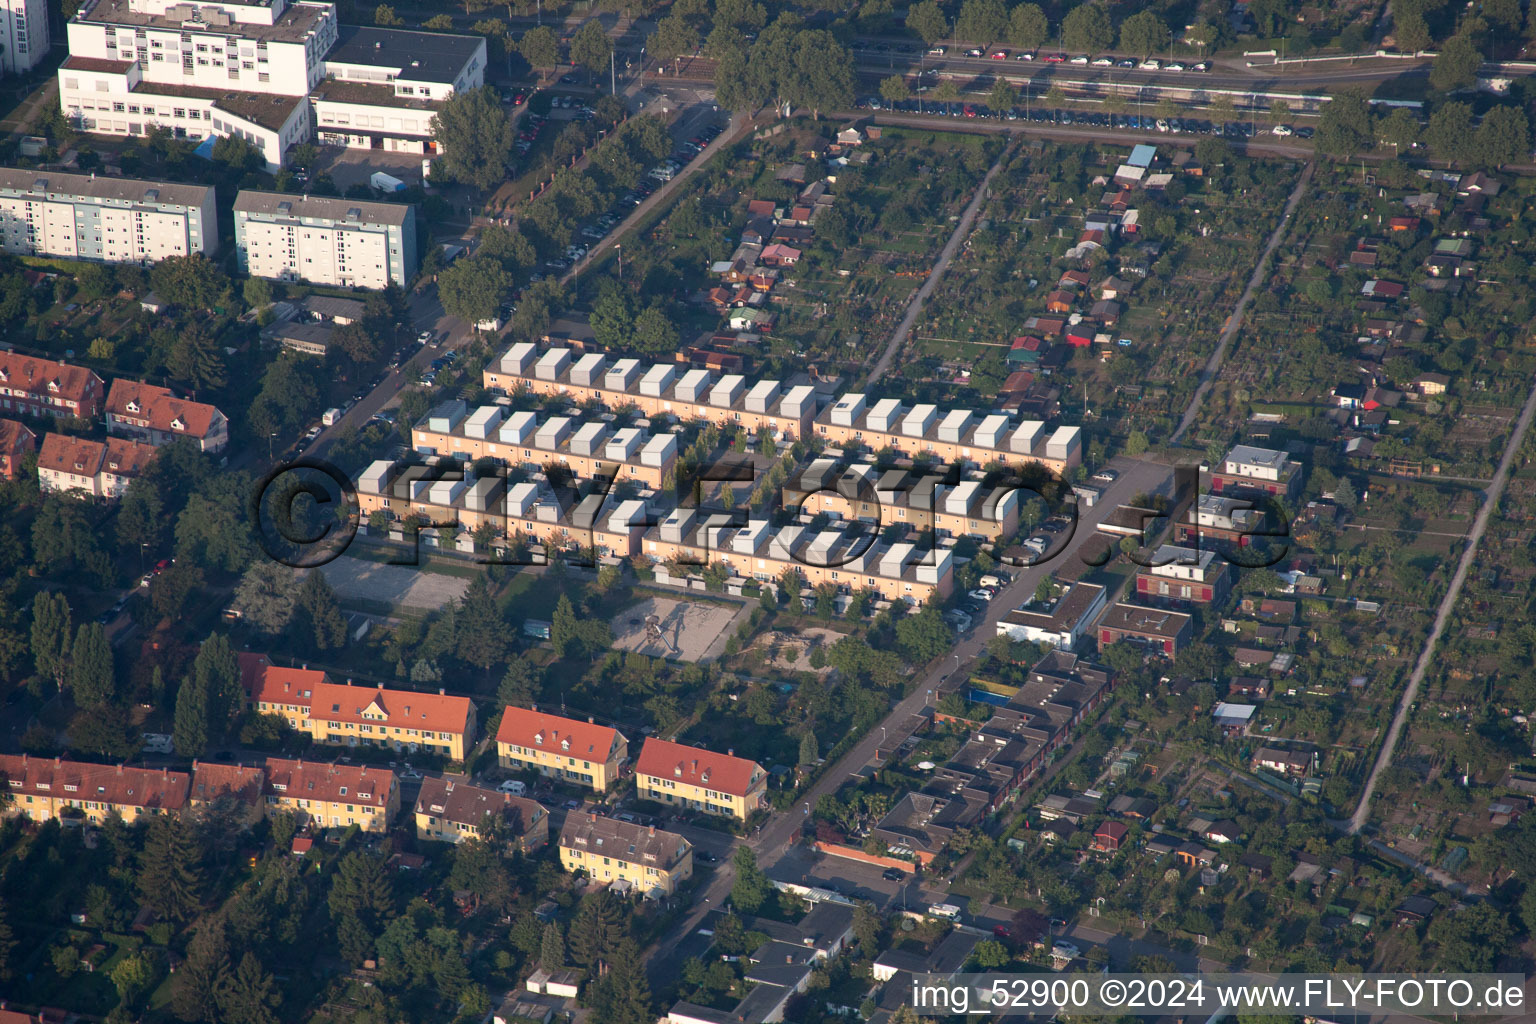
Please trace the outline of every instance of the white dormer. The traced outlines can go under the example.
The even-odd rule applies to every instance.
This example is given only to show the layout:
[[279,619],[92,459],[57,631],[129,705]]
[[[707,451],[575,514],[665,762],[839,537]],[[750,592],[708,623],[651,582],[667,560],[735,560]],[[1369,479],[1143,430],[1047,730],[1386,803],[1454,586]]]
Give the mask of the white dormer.
[[173,430],[181,431],[186,429],[186,423],[178,416],[172,420],[170,425]]
[[126,404],[125,408],[127,412],[135,414],[139,413],[142,409],[136,399],[132,399]]

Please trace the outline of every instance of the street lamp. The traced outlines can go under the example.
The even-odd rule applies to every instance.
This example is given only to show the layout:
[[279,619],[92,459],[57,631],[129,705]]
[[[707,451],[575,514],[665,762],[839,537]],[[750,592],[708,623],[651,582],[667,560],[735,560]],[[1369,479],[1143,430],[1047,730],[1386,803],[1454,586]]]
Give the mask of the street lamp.
[[269,462],[273,460],[274,457],[273,452],[273,444],[277,431],[273,431],[269,433]]

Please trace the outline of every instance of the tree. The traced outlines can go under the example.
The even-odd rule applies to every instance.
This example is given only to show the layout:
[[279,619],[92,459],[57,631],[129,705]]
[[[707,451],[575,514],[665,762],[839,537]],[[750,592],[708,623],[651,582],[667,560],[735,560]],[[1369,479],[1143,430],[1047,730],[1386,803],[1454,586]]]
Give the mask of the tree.
[[241,619],[269,637],[275,637],[287,628],[297,607],[301,588],[297,573],[289,566],[263,558],[255,560],[246,571],[236,589],[232,608],[240,613]]
[[903,76],[896,74],[883,78],[879,85],[879,94],[884,101],[890,104],[902,103],[911,98],[911,92]]
[[1101,52],[1111,46],[1114,36],[1109,17],[1102,7],[1090,1],[1075,8],[1065,16],[1061,24],[1063,45],[1069,49],[1091,53]]
[[171,1009],[177,1018],[190,1024],[217,1020],[219,992],[228,979],[231,969],[227,931],[222,916],[204,919],[189,944],[185,961],[173,976],[171,987]]
[[559,63],[559,47],[558,38],[549,26],[540,26],[526,31],[518,43],[518,52],[530,66],[536,69],[550,68]]
[[483,670],[500,661],[506,649],[505,624],[490,592],[486,577],[482,574],[474,577],[466,591],[455,620],[455,634],[457,654],[462,660]]
[[513,125],[494,88],[482,87],[455,93],[444,102],[430,123],[430,131],[443,151],[436,165],[452,180],[483,189],[490,189],[504,180],[515,137]]
[[1479,52],[1476,42],[1469,33],[1464,31],[1453,36],[1443,44],[1431,67],[1430,76],[1431,84],[1436,91],[1449,92],[1475,84],[1478,69],[1483,61],[1483,55]]
[[657,21],[655,29],[647,39],[646,49],[659,63],[674,62],[686,55],[690,55],[697,51],[700,45],[700,38],[697,30],[689,21],[678,14],[674,13]]
[[1490,109],[1485,113],[1477,130],[1474,147],[1479,161],[1486,164],[1499,167],[1519,161],[1530,151],[1529,123],[1524,110],[1517,106],[1501,105]]
[[502,705],[520,705],[529,702],[536,696],[537,688],[533,669],[527,659],[520,655],[514,654],[506,662],[506,670],[497,692],[497,702]]
[[398,16],[392,6],[385,4],[381,4],[376,7],[374,14],[374,21],[376,26],[385,27],[403,27],[405,23],[404,19]]
[[384,860],[369,853],[353,851],[342,858],[336,870],[328,897],[330,915],[337,928],[339,945],[342,955],[351,963],[358,964],[372,957],[374,950],[374,938],[394,915],[394,893]]
[[1011,110],[1017,105],[1019,98],[1019,90],[1004,78],[997,78],[989,92],[987,104],[994,113],[1003,113]]
[[556,658],[565,658],[569,648],[576,638],[578,624],[575,615],[574,608],[567,595],[562,594],[557,603],[551,622],[551,641]]
[[1171,37],[1167,24],[1159,15],[1150,10],[1142,10],[1126,18],[1120,27],[1119,44],[1121,50],[1138,55],[1144,58],[1169,47]]
[[1473,143],[1472,108],[1468,103],[1451,102],[1443,105],[1431,115],[1425,133],[1426,142],[1436,155],[1453,162],[1469,160],[1473,154]]
[[631,346],[645,355],[656,356],[670,355],[676,352],[679,340],[678,331],[661,305],[653,304],[645,309],[635,318],[631,341]]
[[942,654],[952,646],[954,638],[953,630],[943,619],[937,604],[925,604],[917,614],[904,616],[896,625],[897,645],[906,660],[914,664],[924,664]]
[[1031,2],[1025,2],[1014,7],[1010,13],[1007,37],[1010,44],[1032,50],[1042,46],[1049,37],[1049,23],[1045,14],[1039,5]]
[[1346,158],[1369,147],[1372,138],[1370,113],[1365,95],[1357,90],[1341,90],[1323,107],[1316,133],[1316,149],[1327,155]]
[[613,962],[612,958],[622,940],[626,937],[623,911],[609,890],[605,888],[584,899],[570,926],[567,942],[571,957],[578,965],[600,974]]
[[12,930],[4,901],[0,898],[0,981],[10,980],[14,973],[11,957],[13,951],[18,943]]
[[166,303],[192,309],[211,309],[229,302],[231,293],[230,279],[215,264],[198,253],[184,256],[173,256],[158,260],[150,270],[150,285]]
[[173,747],[179,755],[193,758],[204,756],[210,744],[212,728],[207,694],[191,680],[183,680],[177,692],[173,720]]
[[819,745],[814,731],[808,729],[802,734],[799,745],[798,763],[803,766],[815,764],[819,757]]
[[910,5],[905,23],[906,27],[915,32],[930,46],[947,37],[949,31],[949,27],[941,6],[934,0],[920,0],[920,2]]
[[157,485],[146,476],[138,476],[132,480],[120,501],[116,525],[117,544],[120,550],[131,552],[158,547],[164,536],[165,507]]
[[66,597],[59,592],[40,591],[34,599],[31,632],[31,647],[35,668],[39,675],[52,679],[62,689],[68,675],[69,660],[72,649],[71,637],[72,631],[70,608]]
[[593,1024],[651,1024],[656,1018],[644,965],[644,959],[634,940],[626,938],[618,946],[614,956],[612,970],[601,980]]
[[1418,141],[1419,131],[1419,124],[1413,113],[1407,109],[1399,107],[1394,109],[1390,114],[1378,122],[1378,134],[1382,141],[1403,152],[1410,150],[1414,143]]
[[76,702],[80,707],[93,708],[109,704],[117,694],[112,653],[104,628],[100,623],[93,622],[80,626],[73,645],[70,670],[70,685]]
[[122,958],[111,972],[111,979],[118,992],[120,1004],[125,1007],[136,1004],[141,995],[148,991],[156,977],[156,965],[151,951],[142,949]]
[[550,921],[544,927],[541,941],[539,961],[540,967],[547,971],[558,971],[567,965],[565,943],[558,922]]
[[[452,32],[454,28],[453,16],[444,13],[432,16],[422,23],[422,28],[436,32]],[[489,36],[498,34],[495,29],[489,29],[490,25],[500,26],[500,35],[504,36],[507,30],[505,22],[497,20],[476,23],[472,28],[475,33]],[[480,26],[487,26],[487,30],[482,30]]]
[[338,601],[323,572],[318,569],[311,569],[296,593],[295,609],[308,625],[314,649],[318,651],[337,650],[345,645],[347,638],[347,623],[341,612]]
[[513,286],[513,279],[499,261],[491,257],[478,254],[466,259],[461,259],[439,274],[438,290],[444,309],[451,314],[474,324],[494,316]]
[[585,68],[592,73],[608,70],[613,49],[611,42],[598,19],[593,18],[581,26],[572,37],[569,46],[569,54],[572,62]]
[[177,557],[206,569],[239,572],[244,570],[256,554],[245,504],[250,494],[250,481],[243,472],[210,477],[191,495],[177,520],[176,531]]
[[1001,0],[964,0],[955,24],[955,37],[984,45],[1002,38],[1008,24],[1008,12]]
[[220,992],[220,1010],[229,1024],[278,1024],[279,1018],[274,1009],[281,1004],[281,991],[272,975],[266,972],[253,953],[247,950],[234,973],[227,979]]
[[73,493],[51,493],[44,498],[42,507],[33,523],[32,542],[34,560],[39,567],[49,574],[68,574],[77,581],[82,579],[103,587],[110,581],[112,574],[111,562],[101,547],[99,533],[86,500]]
[[736,875],[731,892],[731,901],[734,908],[741,913],[756,914],[773,890],[772,883],[759,867],[754,853],[750,847],[744,845],[737,848],[733,858]]
[[226,382],[226,372],[221,347],[215,338],[199,326],[193,325],[178,332],[175,343],[166,357],[166,369],[171,378],[194,390],[223,387]]
[[138,887],[146,903],[165,919],[180,924],[189,919],[199,904],[202,882],[200,867],[202,852],[190,822],[179,816],[153,816],[139,860]]

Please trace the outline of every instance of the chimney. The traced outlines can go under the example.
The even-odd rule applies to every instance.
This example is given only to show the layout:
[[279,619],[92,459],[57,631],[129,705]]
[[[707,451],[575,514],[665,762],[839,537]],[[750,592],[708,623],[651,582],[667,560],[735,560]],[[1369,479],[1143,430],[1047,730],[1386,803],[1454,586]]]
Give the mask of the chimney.
[[595,718],[589,715],[587,721],[588,719],[589,724],[595,724]]
[[728,756],[734,756],[734,748],[728,748],[727,752]]
[[589,823],[595,823],[598,817],[595,812],[591,812],[593,813],[589,813]]
[[445,695],[446,693],[445,688],[440,687],[438,691],[439,695]]
[[648,836],[654,836],[656,831],[655,826],[651,825],[648,829]]

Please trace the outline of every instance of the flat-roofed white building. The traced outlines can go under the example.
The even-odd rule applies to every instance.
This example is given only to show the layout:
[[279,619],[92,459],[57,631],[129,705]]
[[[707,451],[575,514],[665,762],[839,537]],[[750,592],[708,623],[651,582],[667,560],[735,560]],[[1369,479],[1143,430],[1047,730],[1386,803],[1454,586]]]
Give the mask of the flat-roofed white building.
[[14,254],[49,256],[100,262],[150,264],[167,257],[213,252],[218,248],[214,188],[210,186],[174,184],[142,180],[0,167],[0,249]]
[[416,32],[384,28],[343,26],[337,44],[324,61],[324,79],[310,94],[320,143],[425,155],[441,152],[432,137],[431,120],[450,96],[483,85],[487,51],[484,37]]
[[236,242],[241,269],[254,276],[335,286],[383,289],[390,284],[407,285],[417,270],[414,206],[409,205],[293,195],[245,190],[238,195],[234,208]]
[[250,3],[147,0],[86,0],[67,26],[70,55],[58,71],[61,109],[74,126],[83,131],[141,137],[160,125],[179,138],[241,137],[261,152],[269,169],[281,168],[286,148],[310,138],[311,122],[307,94],[322,78],[322,57],[336,42],[338,27],[334,4],[280,0]]

